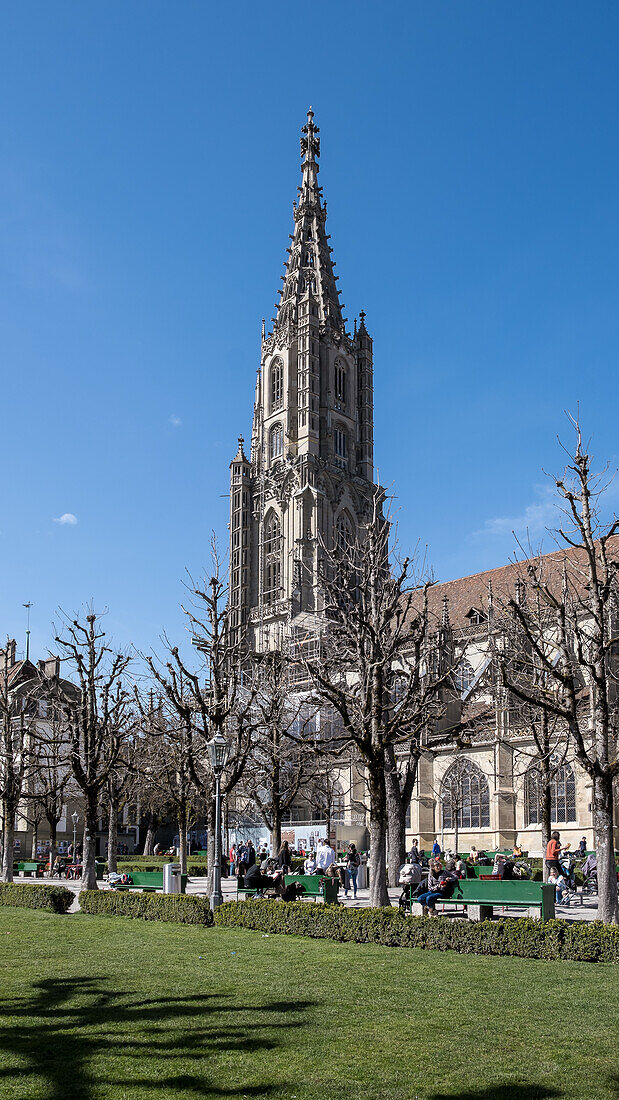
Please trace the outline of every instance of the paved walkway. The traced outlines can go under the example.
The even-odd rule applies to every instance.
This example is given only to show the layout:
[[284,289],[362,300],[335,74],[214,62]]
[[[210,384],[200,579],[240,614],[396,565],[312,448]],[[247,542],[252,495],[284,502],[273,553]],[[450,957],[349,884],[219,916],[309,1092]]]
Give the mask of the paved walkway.
[[[556,916],[569,921],[580,920],[591,921],[597,919],[597,895],[585,897],[581,906],[580,895],[570,907],[556,904]],[[341,890],[338,899],[348,908],[363,908],[369,906],[369,889],[359,890],[356,899],[351,895],[346,898]],[[70,909],[71,913],[79,911],[77,898],[80,888],[80,882],[45,878],[36,880],[48,884],[67,886],[75,895],[75,900]],[[188,880],[187,894],[200,896],[206,893],[206,877],[193,877]],[[236,878],[222,879],[222,893],[225,900],[236,900]],[[396,888],[388,891],[392,905],[396,906],[402,889]],[[509,908],[509,916],[526,915],[526,909]],[[495,915],[502,916],[500,907],[495,907]],[[98,884],[104,889],[110,889],[106,882]],[[33,880],[16,878],[16,882],[27,882]],[[454,918],[465,916],[451,912],[450,916]]]

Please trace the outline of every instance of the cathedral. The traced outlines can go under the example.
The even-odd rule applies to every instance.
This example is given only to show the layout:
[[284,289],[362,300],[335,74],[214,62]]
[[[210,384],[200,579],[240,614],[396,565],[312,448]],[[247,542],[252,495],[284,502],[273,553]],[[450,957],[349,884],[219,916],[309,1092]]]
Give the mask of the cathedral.
[[[351,331],[346,328],[326,221],[326,203],[318,181],[320,140],[311,107],[301,134],[302,181],[293,208],[293,226],[273,329],[267,333],[263,322],[260,366],[257,372],[249,458],[242,437],[230,468],[230,618],[235,637],[255,653],[288,647],[309,656],[317,642],[321,620],[318,578],[322,547],[354,540],[362,530],[376,491],[373,463],[373,347],[362,310]],[[438,836],[445,846],[501,848],[517,841],[534,855],[542,850],[539,802],[526,729],[509,726],[509,713],[498,709],[481,725],[464,757],[448,747],[423,753],[407,819],[409,840],[415,835],[426,849]],[[437,630],[448,631],[456,658],[459,705],[465,709],[472,693],[486,713],[491,709],[489,640],[493,629],[493,597],[509,598],[519,583],[516,571],[510,566],[434,586],[431,605]],[[575,844],[584,831],[592,840],[591,783],[567,752],[555,772],[552,800],[553,825]],[[367,846],[362,775],[352,766],[334,777],[332,801],[336,843],[354,840],[361,849]],[[312,823],[321,820],[303,800],[290,814],[288,840],[298,844]],[[452,772],[457,767],[460,801],[454,821]]]

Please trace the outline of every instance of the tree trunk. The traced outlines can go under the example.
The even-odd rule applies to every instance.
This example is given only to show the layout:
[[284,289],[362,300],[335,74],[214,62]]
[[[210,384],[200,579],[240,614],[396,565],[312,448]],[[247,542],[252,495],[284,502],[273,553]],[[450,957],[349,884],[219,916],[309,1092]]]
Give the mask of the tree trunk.
[[406,811],[396,764],[394,748],[390,746],[386,751],[385,779],[387,820],[387,862],[390,886],[396,886],[399,879],[399,871],[406,858],[405,829]]
[[613,807],[613,786],[611,777],[604,775],[595,777],[593,793],[593,810],[597,867],[598,893],[598,919],[609,924],[619,924],[617,881],[614,852]]
[[281,813],[274,809],[272,817],[272,827],[271,831],[272,835],[272,855],[278,855],[282,842],[282,818]]
[[11,806],[3,801],[2,811],[4,827],[3,834],[3,843],[1,876],[1,880],[5,882],[13,882],[14,840],[14,828],[15,812]]
[[150,856],[154,854],[154,848],[159,821],[158,820],[158,816],[154,811],[150,811],[148,817],[147,831],[144,845],[143,854]]
[[93,890],[98,889],[95,861],[96,855],[96,838],[98,823],[98,795],[90,789],[85,795],[85,822],[83,856],[83,866],[81,884],[81,890]]
[[187,807],[185,802],[182,802],[179,812],[178,818],[179,838],[179,850],[181,874],[187,874]]
[[39,823],[37,821],[33,821],[32,828],[31,856],[31,859],[34,860],[37,858],[38,834]]
[[370,852],[369,865],[370,879],[369,902],[371,907],[390,906],[386,883],[386,798],[384,760],[379,762],[374,760],[368,764],[369,778],[370,812]]
[[50,875],[53,871],[54,863],[56,858],[57,842],[57,820],[53,817],[51,821],[48,817],[48,821],[50,832]]
[[108,872],[117,873],[117,857],[118,835],[118,804],[116,798],[110,798],[108,806]]

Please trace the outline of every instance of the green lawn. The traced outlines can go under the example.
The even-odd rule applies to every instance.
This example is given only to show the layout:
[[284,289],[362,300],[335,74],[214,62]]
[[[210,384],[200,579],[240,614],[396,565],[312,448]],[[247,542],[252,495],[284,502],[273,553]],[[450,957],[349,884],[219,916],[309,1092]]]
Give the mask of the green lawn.
[[557,1097],[607,1100],[617,1093],[617,969],[595,965],[486,958],[270,936],[244,931],[205,929],[81,915],[64,917],[0,907],[0,1098],[63,1100],[95,1098],[171,1100],[202,1097],[376,1100],[493,1100],[504,1097],[534,1100]]

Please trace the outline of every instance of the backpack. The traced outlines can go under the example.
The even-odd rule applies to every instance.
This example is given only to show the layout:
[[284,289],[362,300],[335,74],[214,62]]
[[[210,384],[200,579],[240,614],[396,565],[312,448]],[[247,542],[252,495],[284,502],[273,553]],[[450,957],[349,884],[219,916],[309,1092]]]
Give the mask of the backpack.
[[122,885],[129,885],[134,883],[130,875],[126,873],[123,873],[120,880]]

